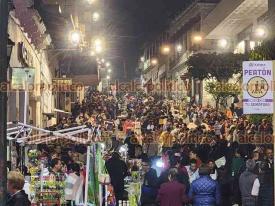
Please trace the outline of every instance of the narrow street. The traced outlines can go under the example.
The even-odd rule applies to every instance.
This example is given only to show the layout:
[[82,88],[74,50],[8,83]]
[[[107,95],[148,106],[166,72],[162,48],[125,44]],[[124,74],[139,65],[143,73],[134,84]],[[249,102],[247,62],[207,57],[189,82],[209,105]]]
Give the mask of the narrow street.
[[274,206],[274,144],[275,122],[274,86],[275,74],[275,0],[269,0],[149,0],[111,0],[0,0],[0,194],[0,206]]

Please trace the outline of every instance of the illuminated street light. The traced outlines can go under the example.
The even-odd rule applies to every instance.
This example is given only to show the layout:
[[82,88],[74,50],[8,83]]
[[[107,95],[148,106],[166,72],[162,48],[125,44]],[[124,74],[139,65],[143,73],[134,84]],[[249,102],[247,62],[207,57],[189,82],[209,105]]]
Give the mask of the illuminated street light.
[[203,39],[201,35],[194,35],[193,38],[194,43],[200,43]]
[[96,40],[95,38],[94,45],[94,49],[96,53],[102,53],[103,51],[103,41],[101,39],[97,38]]
[[96,55],[95,51],[92,50],[90,53],[91,56],[95,56]]
[[145,57],[144,56],[140,58],[140,61],[143,62],[145,61]]
[[95,49],[96,53],[98,53],[98,54],[103,52],[103,50],[102,46],[96,46]]
[[106,62],[105,66],[106,64],[106,67],[110,67],[111,66],[110,62]]
[[102,44],[102,40],[98,38],[97,39],[96,38],[94,42],[95,46],[103,45]]
[[157,65],[158,64],[158,60],[155,58],[154,57],[151,61],[152,66],[153,65]]
[[218,42],[218,46],[223,49],[227,48],[228,46],[228,40],[224,39],[220,39]]
[[103,59],[102,57],[101,62],[104,63],[105,61],[104,57]]
[[74,44],[75,45],[79,45],[81,40],[81,32],[77,30],[75,30],[71,32],[70,35],[70,39],[73,45]]
[[99,20],[100,16],[98,12],[94,12],[92,16],[93,21],[95,21],[95,22]]
[[176,50],[178,53],[182,52],[182,45],[180,44],[179,43],[176,47]]
[[110,69],[108,69],[107,72],[110,73],[113,71]]
[[87,0],[89,4],[93,4],[96,0]]
[[170,53],[170,47],[166,45],[162,47],[162,54],[166,55]]
[[110,77],[109,74],[108,76],[107,74],[106,79],[108,79],[109,81]]
[[266,38],[267,36],[267,29],[263,26],[259,26],[255,29],[255,33],[256,37],[261,38]]

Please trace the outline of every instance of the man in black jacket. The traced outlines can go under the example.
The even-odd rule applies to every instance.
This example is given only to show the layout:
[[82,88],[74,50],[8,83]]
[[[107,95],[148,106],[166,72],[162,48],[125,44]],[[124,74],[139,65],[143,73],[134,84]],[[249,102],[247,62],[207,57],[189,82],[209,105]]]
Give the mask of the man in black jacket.
[[9,197],[7,198],[7,202],[6,206],[30,206],[31,204],[29,200],[27,195],[23,189],[25,181],[24,180],[24,176],[20,173],[15,171],[11,171],[8,175],[7,188],[9,193]]
[[148,158],[145,157],[142,162],[142,167],[144,174],[144,180],[142,185],[141,200],[141,205],[144,206],[155,206],[156,204],[155,200],[157,195],[157,186],[158,180],[157,173],[155,169],[151,168],[151,163]]
[[116,201],[123,200],[124,188],[124,179],[127,175],[127,171],[128,172],[126,163],[122,160],[120,159],[120,155],[116,152],[115,151],[112,155],[112,156],[106,163],[106,168],[109,174],[111,179],[111,183],[114,189],[115,194],[116,198]]

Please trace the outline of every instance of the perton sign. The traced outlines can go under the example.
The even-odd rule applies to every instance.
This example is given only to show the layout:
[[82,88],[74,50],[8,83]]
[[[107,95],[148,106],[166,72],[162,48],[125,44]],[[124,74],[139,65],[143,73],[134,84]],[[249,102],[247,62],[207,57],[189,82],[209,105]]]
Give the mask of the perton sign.
[[257,70],[244,70],[244,75],[251,75],[260,76],[264,76],[269,75],[269,77],[272,73],[271,70],[265,70],[267,69],[259,70],[255,69]]
[[243,108],[244,114],[273,114],[273,104],[274,102],[272,89],[273,75],[273,61],[247,61],[243,63],[243,84],[247,89],[243,89]]

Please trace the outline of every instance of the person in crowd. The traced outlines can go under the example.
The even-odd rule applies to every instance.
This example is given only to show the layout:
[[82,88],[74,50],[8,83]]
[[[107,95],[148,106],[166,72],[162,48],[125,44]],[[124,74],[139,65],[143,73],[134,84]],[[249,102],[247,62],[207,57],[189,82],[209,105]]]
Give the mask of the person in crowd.
[[214,127],[215,135],[217,138],[221,138],[222,133],[221,132],[222,126],[219,121],[216,121],[213,127]]
[[126,163],[122,160],[120,159],[120,155],[116,152],[114,152],[109,160],[107,160],[105,164],[106,166],[106,168],[109,174],[111,179],[111,183],[114,188],[114,190],[116,198],[117,203],[120,201],[118,200],[123,200],[124,196],[124,179],[127,175],[128,172]]
[[157,199],[157,200],[160,204],[160,206],[181,206],[186,203],[188,202],[188,198],[185,193],[186,188],[185,187],[185,186],[177,181],[177,178],[178,172],[176,168],[173,168],[169,170],[169,174],[168,175],[169,182],[162,184],[158,192]]
[[61,160],[67,165],[69,165],[73,163],[73,153],[71,149],[68,149],[65,154],[62,155]]
[[80,168],[79,164],[75,163],[70,164],[71,172],[66,178],[65,183],[65,200],[67,200],[67,206],[73,206],[77,205],[82,202],[83,202],[83,190],[82,192],[83,187],[83,183],[84,179],[83,178],[80,174]]
[[214,160],[208,160],[208,166],[210,170],[210,176],[213,180],[217,180],[218,173],[217,172],[215,162]]
[[200,167],[202,162],[198,155],[196,149],[195,151],[194,149],[190,151],[189,154],[189,159],[192,160],[190,159],[195,159],[196,161],[196,165],[198,169]]
[[179,161],[181,160],[175,160],[175,161],[171,163],[171,168],[176,168],[178,172],[177,177],[178,182],[184,185],[185,185],[186,189],[186,195],[188,194],[190,187],[190,185],[188,173],[184,164],[182,164],[184,163]]
[[274,164],[273,153],[272,149],[268,148],[265,151],[265,156],[263,160],[260,164],[259,173],[260,187],[258,204],[262,206],[271,206],[274,201]]
[[157,174],[156,170],[151,167],[151,163],[148,158],[144,158],[144,159],[142,162],[142,169],[144,173],[144,178],[142,186],[141,199],[141,205],[144,206],[156,206],[155,201],[157,193],[157,185],[158,181]]
[[171,127],[168,127],[166,131],[163,131],[160,137],[160,141],[162,142],[162,148],[163,152],[165,152],[171,149],[173,145],[174,138],[171,134]]
[[138,142],[137,138],[136,138],[134,133],[131,131],[129,131],[124,141],[124,144],[127,144],[128,148],[128,154],[129,158],[135,158],[135,153],[136,147],[138,143]]
[[260,183],[257,175],[254,173],[253,172],[255,168],[256,164],[254,160],[249,159],[249,160],[246,161],[246,169],[240,176],[239,181],[239,185],[241,193],[242,201],[242,206],[257,206],[258,197],[259,193]]
[[112,152],[110,151],[114,152],[118,152],[120,147],[121,145],[122,147],[122,142],[117,139],[117,138],[115,135],[111,137],[111,141],[112,141],[111,143],[111,147],[109,151]]
[[57,158],[56,158],[52,160],[51,163],[50,176],[53,180],[58,181],[63,181],[64,179],[65,178],[63,173],[62,172],[62,165],[63,167],[61,160]]
[[229,170],[228,166],[222,166],[220,169],[219,167],[217,179],[219,185],[221,198],[220,203],[221,206],[232,206],[232,202],[231,198],[233,193],[232,182],[232,177]]
[[239,187],[238,188],[239,182],[239,178],[241,174],[245,168],[245,159],[241,156],[241,152],[239,148],[238,147],[235,151],[234,156],[232,159],[231,168],[231,172],[233,179],[233,187],[235,188],[233,193],[233,203],[240,204],[241,204],[241,199]]
[[31,206],[31,202],[29,200],[27,195],[23,189],[25,183],[24,176],[20,173],[16,171],[11,171],[8,173],[7,180],[7,190],[9,194],[7,198],[7,201],[5,206]]
[[195,180],[199,178],[199,174],[198,170],[199,172],[197,165],[197,160],[195,159],[191,159],[190,161],[190,165],[188,166],[186,166],[187,171],[189,178],[190,184]]
[[199,173],[200,177],[196,180],[192,182],[189,192],[189,198],[191,198],[193,203],[193,206],[206,206],[219,205],[220,203],[220,190],[218,184],[218,182],[214,180],[210,177],[210,170],[208,166],[206,165],[202,165],[199,169]]

